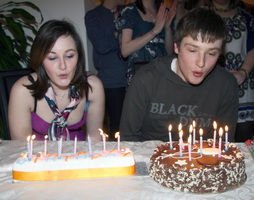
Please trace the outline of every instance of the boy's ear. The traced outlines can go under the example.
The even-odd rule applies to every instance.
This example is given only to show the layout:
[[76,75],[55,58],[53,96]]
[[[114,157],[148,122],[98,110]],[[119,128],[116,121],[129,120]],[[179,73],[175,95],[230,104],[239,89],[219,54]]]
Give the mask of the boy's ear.
[[177,43],[174,43],[174,51],[177,55],[179,53],[179,49]]

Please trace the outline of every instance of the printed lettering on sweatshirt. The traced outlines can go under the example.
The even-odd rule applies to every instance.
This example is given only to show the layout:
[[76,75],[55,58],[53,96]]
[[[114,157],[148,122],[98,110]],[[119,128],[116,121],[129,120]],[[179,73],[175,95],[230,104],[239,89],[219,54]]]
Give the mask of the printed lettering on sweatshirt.
[[176,106],[175,104],[171,104],[171,106],[167,109],[165,108],[165,104],[161,103],[151,103],[151,105],[149,117],[155,119],[168,119],[172,118],[169,116],[179,116],[179,123],[180,123],[184,126],[186,126],[190,124],[195,120],[197,122],[197,126],[200,127],[208,127],[211,125],[211,121],[212,119],[208,114],[204,114],[198,113],[198,106],[194,105],[182,105]]

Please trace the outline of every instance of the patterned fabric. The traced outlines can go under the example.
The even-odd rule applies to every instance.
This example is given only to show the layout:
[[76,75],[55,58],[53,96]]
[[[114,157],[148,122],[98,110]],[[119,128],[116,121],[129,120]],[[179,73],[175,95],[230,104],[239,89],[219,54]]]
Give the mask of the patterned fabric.
[[79,103],[79,97],[78,93],[75,92],[75,88],[73,85],[70,90],[71,101],[67,107],[61,112],[60,111],[57,106],[55,102],[55,95],[53,90],[50,86],[45,96],[45,98],[50,107],[52,111],[56,117],[52,122],[49,128],[48,132],[49,140],[57,140],[61,137],[63,137],[64,140],[68,140],[70,139],[69,132],[67,128],[67,122],[70,112],[75,109]]
[[[241,67],[248,52],[254,48],[254,20],[252,16],[244,10],[240,8],[238,8],[236,13],[233,17],[229,18],[223,18],[226,25],[226,29],[227,33],[225,53],[223,57],[221,57],[220,62],[221,65],[228,70],[239,70]],[[239,86],[239,104],[238,119],[238,123],[248,121],[254,121],[254,72],[250,73],[248,80],[247,78],[244,83]]]
[[[133,72],[133,68],[132,64],[137,63],[147,63],[159,56],[163,56],[167,55],[167,53],[165,47],[165,32],[163,31],[157,35],[148,43],[142,48],[138,50],[132,54],[128,56],[128,69],[127,74],[128,82],[129,82],[133,75],[132,70]],[[144,21],[139,13],[137,8],[134,4],[130,4],[123,9],[116,23],[117,30],[119,31],[119,37],[121,38],[123,28],[124,29],[132,29],[133,33],[132,38],[134,39],[139,37],[143,35],[152,30],[153,26],[154,28],[154,23],[150,22]]]

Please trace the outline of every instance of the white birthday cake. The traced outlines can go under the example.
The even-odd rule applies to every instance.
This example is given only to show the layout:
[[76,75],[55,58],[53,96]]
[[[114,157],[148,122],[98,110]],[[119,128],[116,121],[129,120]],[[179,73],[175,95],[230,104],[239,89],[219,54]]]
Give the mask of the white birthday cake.
[[99,151],[94,151],[90,156],[88,152],[78,152],[75,156],[73,153],[63,154],[59,157],[58,154],[47,154],[45,157],[44,153],[38,153],[29,157],[26,153],[22,153],[20,157],[16,160],[13,166],[13,180],[30,181],[44,181],[63,180],[88,179],[97,178],[118,177],[129,176],[135,174],[135,163],[134,159],[133,154],[128,148],[123,148],[119,152],[117,149],[109,150],[105,151],[107,152]]

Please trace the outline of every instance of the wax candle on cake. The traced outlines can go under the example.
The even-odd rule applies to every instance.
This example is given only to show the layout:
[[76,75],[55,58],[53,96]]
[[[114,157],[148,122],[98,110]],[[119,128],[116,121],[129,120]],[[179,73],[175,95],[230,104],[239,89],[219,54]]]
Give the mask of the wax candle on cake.
[[199,129],[200,139],[200,155],[204,154],[203,153],[202,151],[203,145],[203,138],[202,137],[203,133],[203,129],[201,128]]
[[182,157],[182,151],[183,141],[182,139],[183,133],[182,129],[179,133],[179,147],[180,157]]
[[225,129],[225,150],[228,151],[228,127],[226,124]]
[[193,144],[195,144],[196,140],[196,122],[194,119],[192,124],[193,128]]
[[192,141],[191,134],[188,138],[188,149],[189,157],[189,161],[191,161],[191,143],[192,143],[191,139]]
[[220,126],[219,133],[219,150],[218,157],[221,157],[222,141],[223,130]]
[[62,150],[62,141],[63,139],[61,135],[58,141],[58,158],[61,158]]
[[101,137],[102,135],[103,147],[103,153],[106,153],[106,140],[107,134],[103,133],[102,129],[99,129],[100,133]]
[[213,148],[217,147],[216,146],[216,136],[217,124],[215,120],[213,123],[214,132],[213,143]]
[[31,149],[30,143],[30,139],[31,137],[30,134],[27,138],[27,157],[29,161],[31,158],[31,150],[30,147]]
[[35,138],[37,136],[33,134],[31,137],[30,146],[31,146],[30,151],[31,149],[31,157],[33,154],[33,141]]
[[116,132],[115,134],[115,138],[117,138],[117,151],[120,152],[120,132]]
[[73,152],[74,156],[75,157],[76,157],[77,147],[77,135],[75,135],[74,142],[74,154]]
[[48,157],[47,156],[47,141],[48,135],[45,135],[44,140],[44,158]]
[[[189,127],[189,136],[191,136],[193,132],[193,128],[192,123]],[[193,145],[194,143],[194,134],[193,136]]]
[[170,148],[171,149],[173,149],[172,142],[172,134],[171,133],[172,129],[172,125],[170,124],[168,128],[169,133],[168,131],[169,136]]
[[87,137],[88,145],[89,157],[92,157],[92,148],[90,136],[88,135]]
[[[183,136],[182,125],[180,122],[178,126],[179,136],[181,131],[182,133],[181,135]],[[181,149],[184,150],[184,147],[183,140],[181,137],[181,144],[182,142]]]

